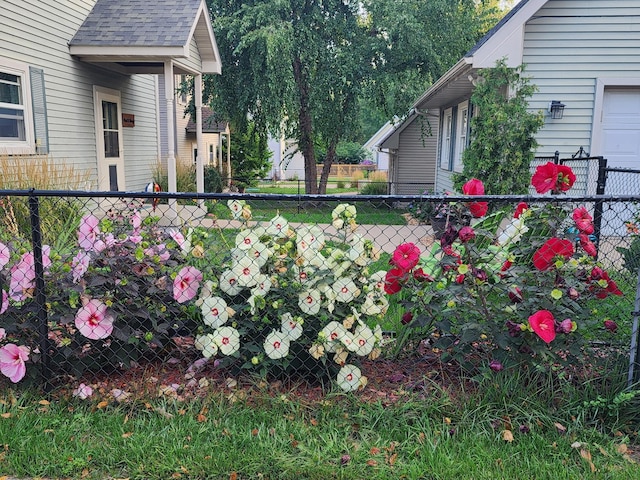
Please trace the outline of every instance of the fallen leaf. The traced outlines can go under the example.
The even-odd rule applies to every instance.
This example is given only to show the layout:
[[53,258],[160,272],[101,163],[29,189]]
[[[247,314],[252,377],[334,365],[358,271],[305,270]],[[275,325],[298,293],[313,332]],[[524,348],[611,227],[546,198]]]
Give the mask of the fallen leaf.
[[199,414],[198,414],[196,418],[197,422],[201,423],[206,422],[207,418],[206,416],[201,413]]
[[623,455],[627,453],[628,449],[627,445],[623,443],[617,446],[616,450],[618,453]]
[[372,447],[369,452],[372,455],[376,455],[380,453],[380,449],[377,447]]
[[589,465],[591,472],[594,473],[596,472],[596,468],[592,461],[591,453],[587,450],[583,449],[580,450],[580,455]]
[[122,434],[122,438],[128,438],[132,436],[133,434],[133,432],[126,432]]
[[575,442],[571,444],[571,447],[574,448],[580,448],[584,445],[580,442]]
[[392,466],[396,463],[398,454],[396,453],[395,453],[391,455],[388,460],[389,465]]
[[318,420],[314,418],[313,417],[310,421],[311,425],[313,426],[317,426],[318,424]]
[[109,405],[108,404],[110,402],[102,400],[104,401],[99,402],[96,407],[99,409],[102,409]]
[[258,436],[259,432],[260,431],[256,428],[254,428],[254,430],[253,428],[251,432],[253,437]]
[[50,402],[44,399],[37,402],[41,405],[46,406],[50,404]]
[[238,478],[238,474],[235,472],[231,472],[229,479],[230,480],[237,480]]
[[377,465],[377,461],[373,459],[370,459],[365,463],[369,466],[375,466]]
[[563,425],[558,422],[553,423],[560,434],[564,434],[567,432],[567,428]]
[[511,430],[503,430],[502,433],[502,439],[505,441],[510,443],[514,441],[513,432],[512,434]]
[[5,412],[7,413],[0,414],[0,418],[1,417],[5,419],[9,418],[13,415],[9,412]]

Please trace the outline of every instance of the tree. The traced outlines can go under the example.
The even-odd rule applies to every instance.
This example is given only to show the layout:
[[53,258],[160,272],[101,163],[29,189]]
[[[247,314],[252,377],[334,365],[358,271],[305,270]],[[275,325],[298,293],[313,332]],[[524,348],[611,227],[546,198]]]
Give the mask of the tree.
[[362,82],[364,64],[360,40],[364,31],[358,20],[358,2],[338,0],[272,0],[260,1],[208,0],[223,64],[223,75],[204,79],[206,97],[216,111],[233,119],[239,128],[250,119],[254,122],[256,131],[263,135],[270,133],[295,138],[305,160],[305,186],[307,193],[325,192],[327,175],[323,175],[318,187],[314,146],[317,141],[327,146],[326,168],[334,160],[337,142],[353,129],[357,118],[357,101]]
[[420,95],[462,57],[488,29],[492,27],[504,13],[497,8],[497,0],[478,2],[474,0],[366,0],[362,3],[367,14],[366,23],[368,28],[373,70],[372,74],[366,85],[366,98],[390,120],[395,116],[402,117]]
[[258,135],[253,124],[249,123],[244,131],[235,131],[234,127],[231,130],[231,149],[230,154],[231,170],[233,173],[233,182],[237,184],[241,187],[255,185],[258,179],[265,178],[270,168],[270,158],[271,154],[268,149],[266,137]]
[[454,185],[459,190],[464,182],[471,178],[481,179],[485,186],[485,193],[489,195],[520,194],[527,193],[530,176],[530,163],[533,159],[538,144],[534,136],[544,123],[544,115],[542,111],[534,112],[528,111],[528,100],[537,89],[528,78],[523,76],[524,66],[509,69],[503,59],[498,61],[494,68],[480,70],[481,79],[471,98],[475,113],[471,121],[472,138],[469,147],[462,153],[463,173],[454,175]]

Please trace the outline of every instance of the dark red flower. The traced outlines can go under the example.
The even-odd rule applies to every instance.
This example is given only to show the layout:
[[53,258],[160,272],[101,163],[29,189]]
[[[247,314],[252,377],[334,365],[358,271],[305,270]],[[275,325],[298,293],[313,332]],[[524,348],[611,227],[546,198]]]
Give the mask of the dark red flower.
[[412,312],[408,311],[409,312],[406,312],[402,315],[401,322],[403,325],[407,325],[408,324],[412,321],[413,317],[413,316]]
[[514,337],[515,337],[519,336],[522,332],[521,324],[510,321],[507,321],[505,324],[507,328],[509,336]]
[[549,269],[553,264],[556,257],[560,256],[569,259],[574,253],[574,249],[573,245],[569,240],[552,237],[543,244],[533,255],[533,262],[535,267],[539,270],[543,271]]
[[585,207],[578,207],[573,212],[572,217],[575,222],[576,226],[580,232],[589,235],[593,233],[594,231],[593,219]]
[[513,262],[509,260],[506,260],[503,264],[501,268],[501,270],[502,272],[506,271],[512,266]]
[[415,280],[423,282],[424,281],[432,282],[436,280],[430,275],[424,272],[422,268],[418,268],[413,271],[413,276]]
[[395,266],[407,272],[417,265],[420,257],[420,248],[410,242],[408,243],[402,244],[397,247],[394,252],[390,263]]
[[608,319],[607,318],[604,322],[604,325],[605,329],[613,333],[615,333],[616,332],[618,327],[616,322],[612,320]]
[[509,288],[508,295],[510,299],[513,303],[521,303],[523,300],[523,295],[522,290],[518,287],[516,286]]
[[455,281],[458,284],[463,284],[465,279],[465,276],[462,274],[460,274],[456,276]]
[[540,310],[529,317],[529,324],[533,330],[545,343],[549,343],[554,340],[556,335],[555,326],[555,320],[551,312],[547,310]]
[[402,288],[402,283],[406,278],[407,272],[399,268],[393,268],[388,271],[385,276],[385,280],[384,289],[386,293],[392,295],[399,292]]
[[589,239],[588,235],[584,234],[580,234],[579,236],[580,244],[584,251],[589,255],[593,257],[597,257],[597,249],[594,243]]
[[520,202],[516,207],[516,209],[513,216],[516,219],[520,217],[524,210],[528,209],[528,207],[527,203],[523,202]]
[[465,243],[475,238],[475,232],[473,228],[469,226],[463,226],[458,233],[458,236],[461,242]]
[[619,289],[614,281],[610,279],[608,273],[599,267],[594,267],[588,279],[590,286],[589,288],[597,298],[604,299],[610,294],[621,296],[624,294]]

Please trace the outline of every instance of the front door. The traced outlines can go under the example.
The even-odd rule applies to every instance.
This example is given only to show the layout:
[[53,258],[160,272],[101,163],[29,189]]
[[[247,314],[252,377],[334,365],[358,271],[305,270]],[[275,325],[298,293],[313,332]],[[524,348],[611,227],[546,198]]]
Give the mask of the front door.
[[122,134],[121,109],[121,97],[119,91],[94,86],[94,105],[96,124],[98,188],[101,191],[125,191],[123,145]]

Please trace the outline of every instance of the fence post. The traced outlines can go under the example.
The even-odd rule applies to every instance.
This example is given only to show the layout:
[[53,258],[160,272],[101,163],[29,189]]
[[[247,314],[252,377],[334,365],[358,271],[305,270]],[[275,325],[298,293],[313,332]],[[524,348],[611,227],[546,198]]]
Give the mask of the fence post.
[[42,236],[39,212],[39,202],[38,198],[34,193],[34,189],[31,189],[29,197],[29,206],[32,238],[35,278],[35,302],[37,307],[39,348],[41,356],[41,372],[43,384],[43,388],[46,393],[51,392],[51,380],[48,333],[48,319],[45,288],[42,243]]
[[640,268],[638,268],[637,287],[633,314],[632,315],[633,319],[630,352],[630,363],[628,375],[628,383],[627,385],[629,389],[640,381],[640,350],[639,346],[640,342]]
[[[597,182],[596,195],[604,195],[605,191],[607,175],[607,159],[603,157],[598,157],[598,177]],[[594,207],[594,233],[596,240],[596,246],[598,252],[599,250],[599,246],[601,229],[603,210],[603,200],[596,200]]]

